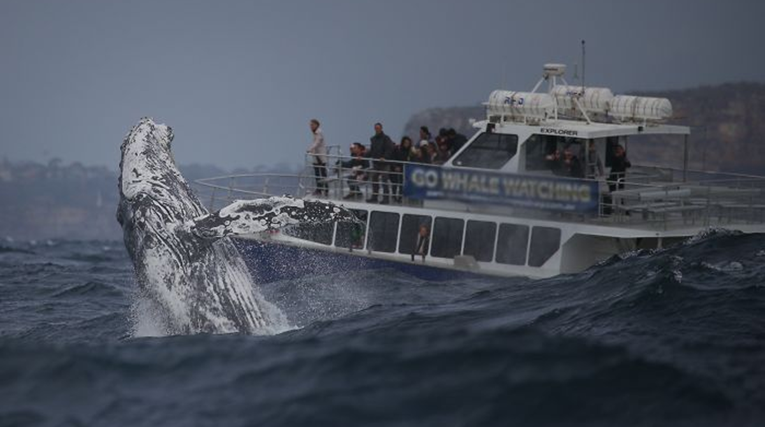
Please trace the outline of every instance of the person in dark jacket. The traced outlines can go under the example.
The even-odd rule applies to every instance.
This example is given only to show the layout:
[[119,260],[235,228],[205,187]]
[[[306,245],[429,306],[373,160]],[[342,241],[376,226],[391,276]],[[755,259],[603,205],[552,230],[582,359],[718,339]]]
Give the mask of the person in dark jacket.
[[462,148],[466,144],[468,140],[466,136],[462,134],[456,132],[455,129],[451,128],[446,132],[450,141],[450,150],[453,155]]
[[611,161],[611,167],[610,174],[608,178],[608,183],[610,192],[624,189],[624,178],[626,174],[626,170],[632,166],[626,156],[626,152],[623,146],[617,145],[614,150],[613,157]]
[[582,167],[582,165],[577,156],[574,155],[570,147],[565,147],[563,157],[561,163],[562,175],[574,178],[584,178],[584,170]]
[[400,203],[402,199],[402,191],[404,170],[405,166],[402,162],[410,162],[414,161],[414,150],[412,145],[412,141],[408,136],[404,136],[401,140],[401,142],[394,151],[393,158],[396,162],[392,164],[392,172],[390,177],[392,185],[392,193],[395,201]]
[[350,145],[351,159],[341,162],[340,165],[342,169],[350,170],[350,174],[346,178],[349,189],[349,194],[344,197],[344,199],[355,199],[360,198],[362,194],[359,187],[359,183],[365,179],[365,173],[369,166],[369,162],[366,158],[366,150],[364,146],[357,141]]
[[383,131],[383,127],[381,123],[374,124],[375,135],[370,138],[370,148],[367,156],[372,159],[372,170],[369,175],[372,182],[372,189],[373,193],[370,199],[366,199],[367,203],[376,203],[379,198],[380,182],[383,188],[383,196],[380,200],[381,204],[389,204],[389,189],[388,183],[390,166],[387,161],[392,158],[395,145],[391,139]]

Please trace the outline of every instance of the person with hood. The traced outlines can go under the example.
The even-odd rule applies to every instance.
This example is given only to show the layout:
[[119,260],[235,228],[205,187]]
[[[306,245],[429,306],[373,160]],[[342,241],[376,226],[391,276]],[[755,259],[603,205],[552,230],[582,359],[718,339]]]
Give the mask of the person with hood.
[[[388,183],[390,167],[388,162],[392,157],[395,145],[389,136],[384,133],[382,124],[378,122],[374,126],[375,133],[370,139],[370,148],[368,154],[372,161],[372,170],[369,175],[372,185],[372,196],[365,201],[368,203],[375,203],[380,200],[380,204],[389,204],[389,192]],[[379,199],[380,184],[382,185],[383,197]]]
[[327,172],[326,166],[327,160],[327,150],[320,124],[317,119],[312,119],[309,124],[313,138],[312,143],[306,152],[313,157],[313,164],[316,182],[316,188],[313,195],[319,196],[323,194],[324,196],[328,195]]

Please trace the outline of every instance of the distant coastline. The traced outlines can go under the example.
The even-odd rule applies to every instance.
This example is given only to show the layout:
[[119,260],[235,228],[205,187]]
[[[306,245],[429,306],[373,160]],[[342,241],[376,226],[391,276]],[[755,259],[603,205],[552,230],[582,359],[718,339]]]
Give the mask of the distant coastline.
[[[42,240],[53,239],[82,240],[106,240],[121,239],[122,232],[116,221],[115,216],[119,195],[117,187],[118,171],[102,166],[86,166],[76,162],[67,165],[58,159],[52,160],[46,164],[35,162],[12,162],[5,159],[0,162],[0,242],[4,240]],[[189,183],[199,178],[224,175],[230,173],[247,173],[259,171],[276,171],[269,167],[261,166],[249,170],[241,169],[230,171],[211,165],[190,164],[179,167]]]

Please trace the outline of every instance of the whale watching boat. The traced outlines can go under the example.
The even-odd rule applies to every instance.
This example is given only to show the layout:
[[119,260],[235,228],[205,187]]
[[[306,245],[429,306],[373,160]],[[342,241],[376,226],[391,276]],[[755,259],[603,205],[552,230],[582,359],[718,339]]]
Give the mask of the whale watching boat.
[[[312,155],[307,155],[303,174],[252,174],[215,177],[196,181],[213,210],[235,200],[290,194],[300,197],[329,199],[353,211],[363,224],[340,223],[297,227],[283,231],[235,238],[258,281],[262,282],[364,269],[394,269],[432,280],[474,275],[544,277],[579,272],[611,256],[640,249],[658,249],[714,227],[749,233],[765,233],[765,177],[688,169],[690,127],[666,124],[672,116],[672,105],[668,99],[613,94],[608,88],[573,86],[564,81],[565,64],[546,64],[538,84],[529,92],[495,90],[485,104],[486,116],[473,122],[476,133],[442,165],[389,161],[391,184],[402,196],[384,204],[365,202],[372,194],[371,182],[362,178],[365,171],[341,166],[352,157],[341,155],[339,146],[328,147],[329,176],[320,183],[328,188],[328,194],[317,197]],[[637,153],[647,136],[675,139],[680,163],[673,168],[634,164],[622,173],[617,166],[622,149]],[[561,156],[578,158],[576,171]]]

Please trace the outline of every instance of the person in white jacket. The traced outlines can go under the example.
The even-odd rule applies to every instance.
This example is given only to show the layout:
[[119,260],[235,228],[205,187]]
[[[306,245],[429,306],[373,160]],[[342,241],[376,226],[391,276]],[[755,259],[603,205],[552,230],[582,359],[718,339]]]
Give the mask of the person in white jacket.
[[313,159],[314,170],[316,178],[316,190],[314,191],[314,195],[328,195],[327,174],[326,164],[327,162],[327,150],[322,130],[321,130],[319,121],[313,118],[310,122],[310,127],[313,137],[313,141],[307,151],[308,154],[312,155]]

